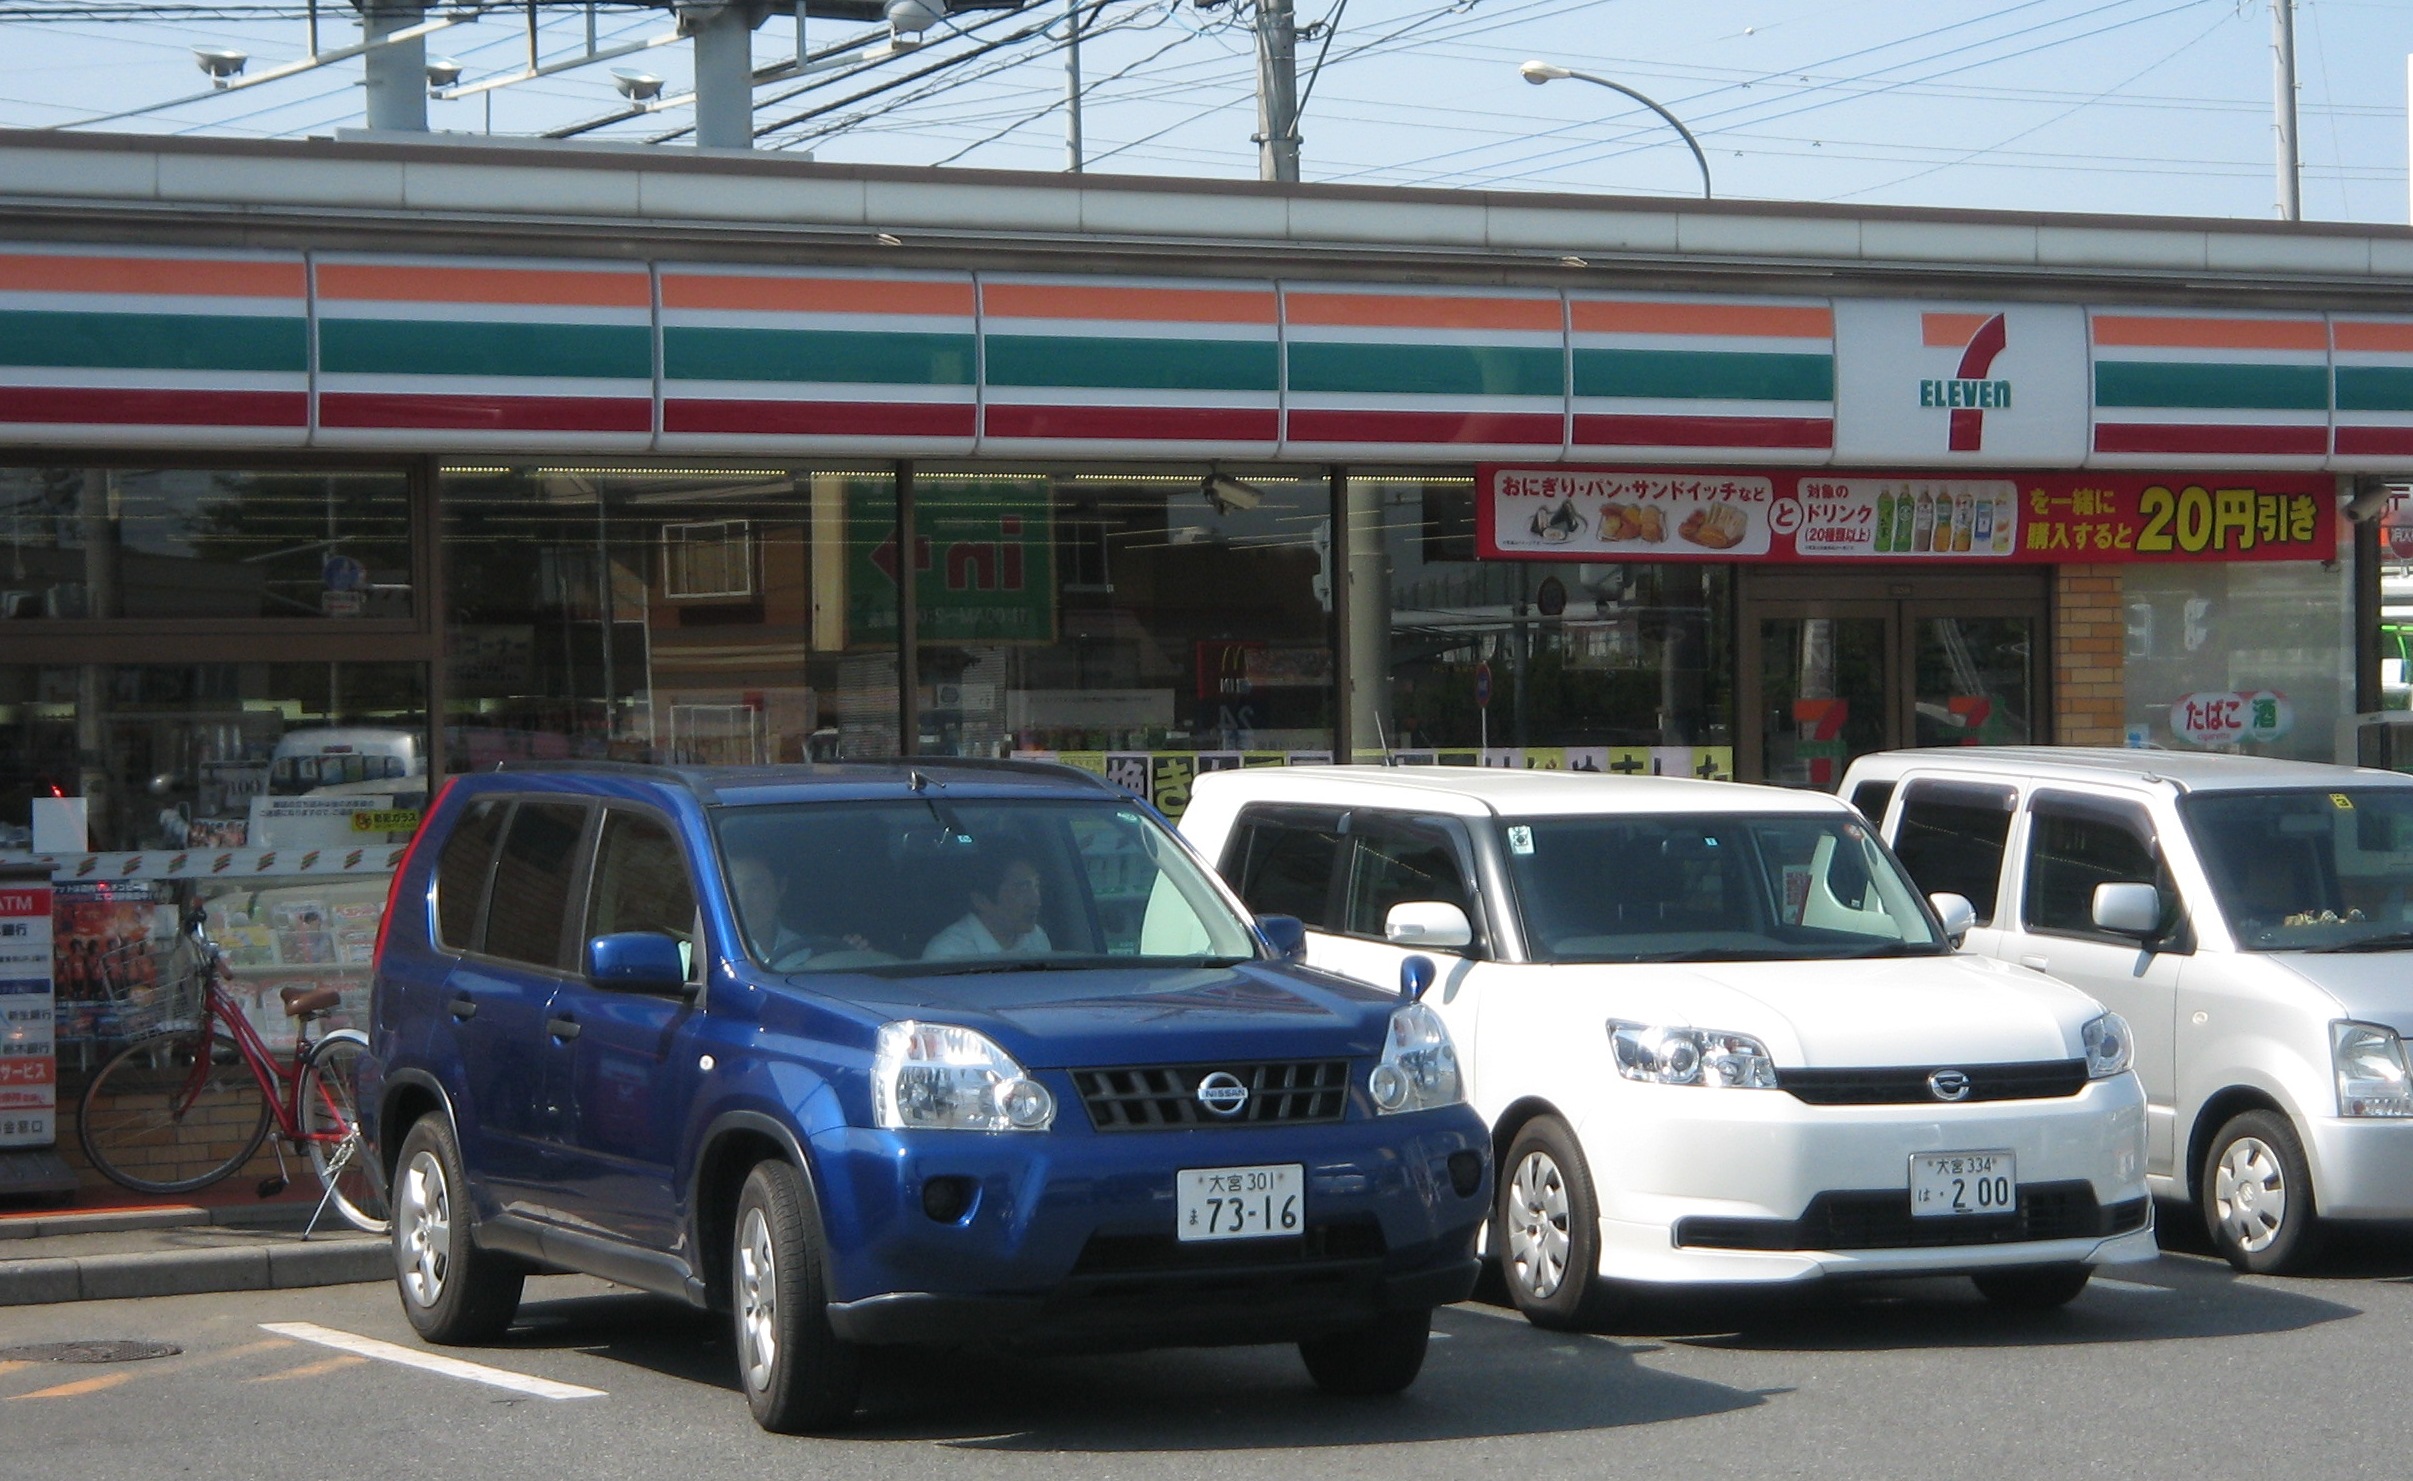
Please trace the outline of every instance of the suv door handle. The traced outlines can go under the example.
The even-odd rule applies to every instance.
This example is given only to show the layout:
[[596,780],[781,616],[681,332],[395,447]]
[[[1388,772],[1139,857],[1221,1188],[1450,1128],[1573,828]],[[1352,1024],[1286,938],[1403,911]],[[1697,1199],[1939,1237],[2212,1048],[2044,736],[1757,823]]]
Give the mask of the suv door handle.
[[2024,955],[2019,958],[2020,965],[2034,970],[2043,971],[2049,970],[2049,958],[2041,955]]
[[456,1021],[466,1021],[475,1016],[478,1006],[474,999],[465,993],[456,993],[449,1001],[447,1006],[450,1014]]
[[566,1016],[556,1016],[549,1019],[547,1024],[548,1032],[555,1038],[563,1041],[574,1040],[582,1030],[574,1018]]

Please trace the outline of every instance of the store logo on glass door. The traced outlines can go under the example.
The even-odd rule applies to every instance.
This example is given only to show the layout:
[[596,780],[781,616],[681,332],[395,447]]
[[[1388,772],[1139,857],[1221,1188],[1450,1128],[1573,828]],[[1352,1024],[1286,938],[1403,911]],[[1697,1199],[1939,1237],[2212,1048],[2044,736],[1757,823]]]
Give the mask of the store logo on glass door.
[[1921,313],[1922,345],[1928,349],[1957,348],[1961,354],[1954,378],[1921,378],[1918,393],[1921,409],[1949,409],[1948,450],[1974,453],[1982,448],[1985,412],[2011,408],[2013,388],[2008,380],[1988,378],[1995,360],[2007,347],[2006,315],[1941,312]]

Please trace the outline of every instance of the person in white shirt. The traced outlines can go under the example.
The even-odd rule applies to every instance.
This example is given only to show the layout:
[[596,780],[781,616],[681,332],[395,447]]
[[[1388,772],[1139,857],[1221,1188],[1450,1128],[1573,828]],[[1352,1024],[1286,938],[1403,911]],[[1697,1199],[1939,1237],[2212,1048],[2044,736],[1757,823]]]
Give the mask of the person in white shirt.
[[981,872],[970,893],[971,911],[932,937],[923,954],[926,960],[1046,954],[1053,948],[1038,918],[1043,898],[1038,870],[1026,857],[1008,854],[982,862]]

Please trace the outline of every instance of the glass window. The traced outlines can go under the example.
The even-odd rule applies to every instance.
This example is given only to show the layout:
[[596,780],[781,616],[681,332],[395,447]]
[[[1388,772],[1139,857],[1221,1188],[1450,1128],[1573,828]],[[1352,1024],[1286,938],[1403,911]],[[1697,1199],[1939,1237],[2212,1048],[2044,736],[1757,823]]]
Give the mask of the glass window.
[[1399,903],[1429,901],[1452,903],[1473,917],[1472,901],[1456,847],[1442,827],[1362,812],[1354,814],[1351,825],[1356,838],[1344,927],[1350,933],[1381,938],[1389,910]]
[[2351,533],[2341,520],[2340,558],[2333,562],[2137,564],[2120,568],[2125,610],[2125,704],[2130,743],[2182,750],[2201,748],[2188,734],[2182,700],[2193,694],[2275,695],[2284,703],[2264,706],[2259,727],[2240,740],[2214,743],[2211,748],[2321,762],[2334,760],[2333,717],[2354,709]]
[[1931,893],[1956,893],[1968,899],[1974,908],[1977,924],[1986,925],[1993,919],[2016,794],[2013,789],[1921,781],[1908,787],[1894,838],[1895,852],[1921,890]]
[[0,505],[10,516],[0,534],[0,619],[407,618],[414,612],[409,477],[400,470],[101,469],[0,467]]
[[2204,792],[2181,799],[2182,816],[2210,877],[2215,896],[2241,948],[2248,950],[2391,951],[2413,949],[2413,789],[2351,787],[2336,791]]
[[641,931],[670,936],[684,943],[693,941],[698,911],[686,859],[674,835],[657,819],[620,809],[607,810],[598,845],[587,930],[589,936]]
[[448,594],[447,757],[455,770],[482,770],[505,758],[605,757],[687,764],[755,764],[896,754],[899,729],[896,652],[896,506],[893,473],[880,469],[684,464],[560,466],[529,463],[504,467],[451,467],[440,474]]
[[488,798],[471,806],[445,845],[435,868],[439,945],[454,951],[477,949],[477,919],[485,901],[495,849],[508,813],[508,801]]
[[1313,815],[1245,809],[1220,867],[1253,912],[1262,915],[1291,915],[1315,930],[1327,929],[1334,882],[1339,877],[1341,852],[1346,840],[1340,831],[1338,814]]
[[2175,918],[2176,897],[2157,856],[2152,824],[2142,810],[2124,805],[2039,794],[2031,805],[2031,825],[2022,917],[2031,930],[2126,940],[2101,931],[2092,920],[2095,887],[2105,883],[2146,883],[2161,889],[2165,905],[2165,926]]
[[1834,815],[1618,816],[1513,820],[1498,825],[1535,960],[1565,962],[1796,960],[1949,952],[1900,868],[1858,819]]
[[567,965],[563,948],[579,844],[589,809],[576,803],[522,802],[515,810],[495,868],[482,949],[486,954],[541,967],[559,968]]
[[1853,789],[1850,800],[1853,806],[1872,823],[1882,824],[1896,788],[1892,781],[1864,781]]

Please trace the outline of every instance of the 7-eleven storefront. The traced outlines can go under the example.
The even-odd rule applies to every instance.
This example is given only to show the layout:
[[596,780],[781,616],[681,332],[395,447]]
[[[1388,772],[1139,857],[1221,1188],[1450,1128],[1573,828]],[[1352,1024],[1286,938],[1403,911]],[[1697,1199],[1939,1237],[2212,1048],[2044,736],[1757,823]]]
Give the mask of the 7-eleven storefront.
[[869,169],[647,151],[0,136],[0,443],[0,860],[40,863],[58,888],[47,974],[1,954],[0,1145],[50,1141],[95,1055],[174,1009],[160,976],[175,911],[200,903],[262,1013],[280,985],[331,982],[359,1003],[390,859],[433,777],[518,756],[746,763],[917,753],[1053,756],[1104,771],[1177,815],[1199,770],[1339,758],[1644,771],[1830,786],[1851,754],[1882,746],[2043,742],[2225,747],[2328,759],[2337,718],[2367,706],[2351,481],[2413,462],[2413,292],[2382,268],[2413,245],[2403,230],[2040,218]]

